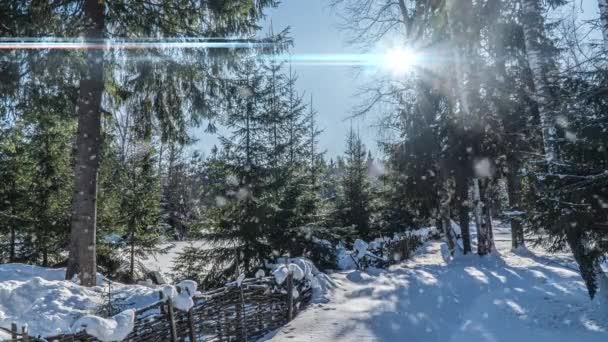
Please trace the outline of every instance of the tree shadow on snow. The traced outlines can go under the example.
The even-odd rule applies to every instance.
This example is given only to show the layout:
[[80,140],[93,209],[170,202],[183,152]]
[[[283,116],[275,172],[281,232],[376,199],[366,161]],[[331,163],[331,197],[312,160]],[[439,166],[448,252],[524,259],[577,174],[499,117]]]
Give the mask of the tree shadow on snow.
[[474,255],[460,256],[447,265],[435,262],[424,263],[425,253],[439,253],[437,242],[422,247],[422,261],[405,263],[375,277],[351,273],[348,278],[364,287],[349,294],[348,298],[374,299],[374,306],[356,318],[343,323],[335,338],[347,339],[354,329],[362,325],[380,341],[505,341],[514,342],[556,340],[608,341],[605,324],[599,323],[588,317],[590,303],[580,276],[571,269],[547,264],[549,260],[530,252],[523,255],[510,254],[506,259],[499,253],[484,257]]

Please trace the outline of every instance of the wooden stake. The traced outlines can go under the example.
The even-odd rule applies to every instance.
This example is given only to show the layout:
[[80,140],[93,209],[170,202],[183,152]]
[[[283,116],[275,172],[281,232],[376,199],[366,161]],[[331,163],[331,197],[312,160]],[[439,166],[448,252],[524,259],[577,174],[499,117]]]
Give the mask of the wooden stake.
[[173,305],[171,299],[168,299],[167,302],[169,317],[171,332],[171,340],[172,342],[176,342],[178,341],[175,321],[174,310]]
[[29,342],[29,338],[27,330],[25,326],[23,326],[22,329],[22,341],[25,342]]
[[288,322],[292,320],[293,318],[293,285],[294,287],[293,280],[293,276],[290,271],[287,277],[287,296],[288,316]]
[[189,333],[189,338],[191,342],[195,342],[196,341],[195,334],[195,329],[193,315],[193,309],[191,309],[188,311],[188,315]]

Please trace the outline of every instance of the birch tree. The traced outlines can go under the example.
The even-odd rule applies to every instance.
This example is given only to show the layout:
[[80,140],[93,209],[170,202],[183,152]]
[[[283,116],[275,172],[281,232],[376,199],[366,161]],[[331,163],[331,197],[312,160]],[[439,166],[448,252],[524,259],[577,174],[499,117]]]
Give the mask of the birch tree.
[[521,0],[522,10],[522,22],[524,33],[525,46],[529,64],[533,77],[536,99],[538,106],[544,150],[544,155],[547,166],[547,170],[549,174],[555,174],[558,170],[558,166],[560,162],[556,126],[556,103],[557,99],[554,88],[555,76],[555,69],[548,54],[548,49],[541,4],[540,0]]

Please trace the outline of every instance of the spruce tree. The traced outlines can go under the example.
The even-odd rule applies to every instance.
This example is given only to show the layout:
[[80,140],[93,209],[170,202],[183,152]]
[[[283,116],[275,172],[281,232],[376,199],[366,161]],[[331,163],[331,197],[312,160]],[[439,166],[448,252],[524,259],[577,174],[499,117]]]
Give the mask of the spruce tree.
[[351,128],[347,137],[347,145],[345,153],[345,173],[342,177],[341,184],[341,190],[338,199],[337,208],[340,220],[342,226],[354,226],[359,237],[365,238],[369,237],[371,233],[370,228],[370,185],[367,172],[366,151],[359,135]]

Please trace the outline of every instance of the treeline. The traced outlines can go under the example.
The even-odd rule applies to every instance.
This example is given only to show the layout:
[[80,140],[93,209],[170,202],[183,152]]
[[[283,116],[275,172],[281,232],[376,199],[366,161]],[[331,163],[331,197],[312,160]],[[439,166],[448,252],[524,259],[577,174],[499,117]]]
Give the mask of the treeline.
[[[91,284],[92,269],[119,281],[132,282],[146,277],[143,260],[163,251],[165,240],[204,239],[214,248],[189,251],[182,257],[190,261],[176,265],[176,274],[189,274],[210,286],[252,271],[273,256],[314,254],[329,266],[332,262],[315,239],[351,240],[355,237],[372,237],[404,228],[396,222],[388,224],[382,213],[382,190],[387,185],[378,178],[380,164],[375,162],[353,130],[346,138],[347,150],[344,156],[329,160],[318,145],[320,130],[311,99],[296,91],[297,77],[279,56],[292,44],[286,30],[239,49],[179,49],[148,45],[146,49],[111,48],[112,43],[156,35],[180,42],[179,37],[259,34],[257,24],[265,7],[277,5],[272,1],[257,1],[255,7],[235,0],[224,5],[164,2],[162,6],[147,2],[70,1],[53,3],[29,2],[2,3],[0,10],[3,21],[0,35],[5,38],[53,36],[66,39],[81,34],[91,39],[77,49],[59,49],[43,45],[53,39],[39,39],[40,49],[1,50],[2,102],[0,109],[0,262],[20,262],[51,266],[68,266],[68,279],[77,274],[84,285]],[[201,143],[192,138],[194,129],[215,133],[219,125],[227,133],[207,156],[196,151]],[[104,37],[109,47],[100,50],[96,44]]]
[[[119,268],[116,259],[128,255],[132,279],[135,258],[153,249],[164,230],[162,223],[169,224],[178,237],[182,234],[179,222],[196,218],[184,216],[183,206],[192,205],[181,201],[179,189],[170,186],[179,184],[179,153],[189,141],[188,128],[209,123],[209,130],[222,112],[221,102],[228,96],[223,75],[230,74],[240,57],[275,43],[275,37],[256,45],[254,40],[263,11],[278,4],[275,0],[249,1],[124,1],[71,0],[67,1],[9,1],[0,3],[0,37],[17,47],[0,52],[0,175],[0,207],[3,260],[33,262],[48,265],[67,262],[67,279],[78,275],[82,284],[94,286],[98,260],[102,271]],[[213,37],[213,45],[224,43],[239,48],[175,48],[170,45],[149,43],[151,37],[161,42],[166,38],[172,43],[192,43],[192,37]],[[128,253],[117,252],[105,238],[116,232]],[[37,48],[19,48],[24,39]],[[241,37],[241,43],[215,37]],[[141,43],[147,48],[128,48]]]
[[[178,276],[194,277],[209,286],[253,271],[264,261],[280,255],[310,255],[318,261],[332,263],[318,238],[333,241],[375,237],[408,228],[435,224],[441,226],[451,253],[493,254],[492,219],[500,217],[511,222],[514,248],[525,247],[525,234],[555,249],[570,247],[592,297],[608,281],[600,266],[608,251],[608,177],[607,28],[606,6],[598,6],[602,18],[590,30],[598,34],[596,42],[582,33],[574,11],[559,0],[422,1],[331,0],[356,42],[368,47],[384,39],[403,41],[416,57],[411,72],[381,76],[365,85],[369,98],[356,110],[362,114],[370,110],[382,110],[386,140],[381,143],[383,155],[375,162],[355,132],[348,133],[345,156],[333,160],[324,155],[317,142],[321,130],[311,100],[294,90],[298,78],[279,58],[291,43],[287,33],[271,34],[258,45],[247,44],[241,49],[179,49],[150,46],[146,49],[3,49],[0,58],[0,201],[2,260],[52,265],[68,264],[68,278],[78,274],[83,285],[93,285],[95,269],[129,282],[140,278],[140,259],[159,250],[162,239],[200,238],[210,242],[204,249],[187,248],[174,268]],[[0,37],[85,37],[91,41],[123,39],[254,36],[264,9],[278,4],[274,1],[247,1],[173,2],[72,0],[59,2],[12,2],[0,4]],[[204,124],[211,133],[221,126],[226,133],[209,155],[193,153],[198,143],[187,133]],[[461,237],[452,227],[452,220],[461,226]],[[559,15],[561,20],[551,21],[548,12]],[[470,220],[477,234],[469,232]]]
[[[608,251],[608,211],[606,206],[608,193],[608,104],[605,92],[608,81],[606,53],[608,33],[608,15],[605,1],[601,0],[592,7],[601,13],[597,21],[578,20],[578,7],[566,1],[545,1],[535,0],[433,1],[403,0],[391,2],[366,0],[331,0],[332,6],[345,17],[344,28],[352,34],[353,42],[364,47],[379,41],[402,39],[415,57],[411,73],[380,77],[375,83],[366,85],[364,91],[368,96],[358,109],[361,114],[373,109],[385,112],[383,123],[391,138],[384,145],[387,151],[389,175],[393,180],[395,194],[408,193],[396,207],[403,211],[398,217],[418,221],[437,220],[452,253],[471,253],[476,242],[478,255],[493,253],[492,219],[501,216],[511,221],[513,248],[525,247],[525,236],[553,249],[569,248],[573,253],[591,296],[601,287],[603,298],[608,292],[608,279],[600,265]],[[451,227],[451,219],[462,227],[462,242]],[[495,203],[507,200],[507,210],[499,211]],[[476,228],[476,241],[471,241],[470,220]],[[377,104],[391,104],[389,111]]]

